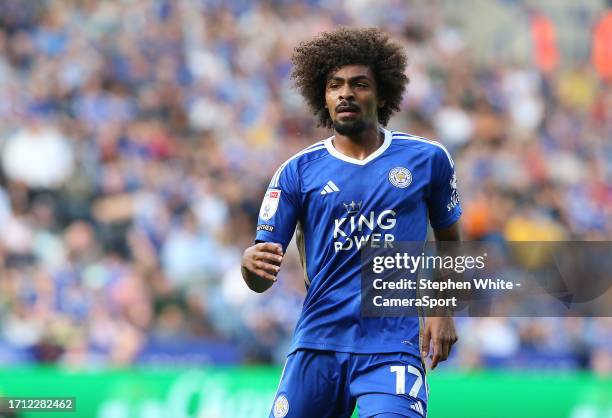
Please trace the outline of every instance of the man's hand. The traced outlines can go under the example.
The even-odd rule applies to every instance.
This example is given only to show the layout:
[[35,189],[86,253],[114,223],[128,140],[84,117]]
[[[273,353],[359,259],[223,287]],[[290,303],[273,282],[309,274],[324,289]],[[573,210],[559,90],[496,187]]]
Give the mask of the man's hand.
[[276,276],[279,270],[283,258],[283,254],[281,245],[276,243],[258,243],[246,249],[243,254],[241,266],[242,275],[249,288],[256,292],[260,293],[268,289],[276,280]]
[[430,368],[434,370],[439,362],[447,360],[451,352],[452,346],[458,339],[454,325],[454,321],[452,317],[426,317],[424,331],[423,335],[421,351],[424,362],[430,351],[430,345],[432,350]]

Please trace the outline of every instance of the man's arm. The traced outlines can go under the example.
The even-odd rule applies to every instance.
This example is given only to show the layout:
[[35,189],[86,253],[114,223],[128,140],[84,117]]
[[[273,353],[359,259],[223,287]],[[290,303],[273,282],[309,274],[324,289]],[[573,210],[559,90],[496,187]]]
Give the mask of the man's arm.
[[282,248],[280,244],[265,242],[267,243],[258,243],[246,249],[243,254],[241,266],[241,271],[243,278],[250,289],[258,293],[262,293],[271,287],[276,280],[276,276],[280,268],[283,256]]
[[[455,328],[453,317],[427,317],[425,320],[421,351],[423,359],[426,359],[431,350],[431,369],[435,369],[439,362],[447,360],[451,352],[452,346],[456,343],[458,339]],[[434,234],[437,241],[461,241],[460,226],[459,220],[452,225],[443,229],[434,230]]]
[[434,235],[437,241],[461,241],[460,226],[460,222],[458,221],[453,224],[447,228],[434,230]]

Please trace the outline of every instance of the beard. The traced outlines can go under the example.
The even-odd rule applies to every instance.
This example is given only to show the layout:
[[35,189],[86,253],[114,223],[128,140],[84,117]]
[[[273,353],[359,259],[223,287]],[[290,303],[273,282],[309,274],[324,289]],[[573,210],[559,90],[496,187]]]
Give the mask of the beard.
[[366,123],[361,119],[357,120],[342,122],[337,120],[333,122],[333,127],[335,131],[342,135],[347,136],[352,136],[357,135],[363,132],[366,128]]

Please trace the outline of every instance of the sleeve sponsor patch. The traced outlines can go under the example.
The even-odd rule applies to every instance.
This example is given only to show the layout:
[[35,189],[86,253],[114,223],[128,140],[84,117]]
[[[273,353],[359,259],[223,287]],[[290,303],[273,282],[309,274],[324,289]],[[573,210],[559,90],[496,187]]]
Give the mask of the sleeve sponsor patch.
[[279,204],[281,193],[281,189],[268,189],[266,192],[260,211],[259,216],[262,220],[266,221],[272,218],[276,212]]
[[450,202],[447,206],[447,211],[449,212],[456,207],[459,203],[459,196],[457,188],[457,180],[456,175],[454,172],[453,175],[450,181],[451,197]]
[[273,232],[274,230],[274,226],[272,225],[260,224],[259,226],[258,224],[256,230],[259,231],[261,230],[269,232]]

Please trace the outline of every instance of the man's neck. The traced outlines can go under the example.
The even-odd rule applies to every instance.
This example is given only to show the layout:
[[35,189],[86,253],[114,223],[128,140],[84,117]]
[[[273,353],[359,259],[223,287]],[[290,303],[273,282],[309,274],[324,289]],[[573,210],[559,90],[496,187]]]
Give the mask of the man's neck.
[[363,160],[376,151],[381,145],[384,140],[384,133],[377,124],[367,128],[358,135],[348,136],[342,135],[336,132],[333,140],[333,144],[337,151],[346,156],[352,158],[359,160]]

